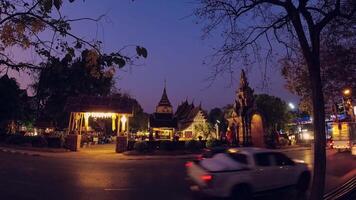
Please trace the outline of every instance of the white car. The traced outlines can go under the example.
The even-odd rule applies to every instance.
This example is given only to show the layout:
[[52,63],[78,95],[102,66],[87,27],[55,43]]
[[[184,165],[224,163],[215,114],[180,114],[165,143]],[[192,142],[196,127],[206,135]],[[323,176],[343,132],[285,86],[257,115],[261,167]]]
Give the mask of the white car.
[[289,186],[295,186],[299,192],[304,192],[308,189],[311,175],[307,165],[302,161],[296,160],[292,160],[282,153],[272,150],[257,148],[247,147],[245,148],[230,148],[224,153],[219,153],[210,158],[186,163],[187,172],[191,185],[191,190],[200,192],[208,196],[217,197],[232,197],[235,199],[250,199],[253,195],[276,189],[283,188]]

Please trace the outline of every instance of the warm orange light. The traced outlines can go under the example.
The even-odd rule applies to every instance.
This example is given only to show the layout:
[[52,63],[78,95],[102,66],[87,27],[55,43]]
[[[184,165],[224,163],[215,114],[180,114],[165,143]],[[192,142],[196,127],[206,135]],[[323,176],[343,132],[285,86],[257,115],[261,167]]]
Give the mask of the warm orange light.
[[349,89],[344,89],[343,92],[344,95],[350,95],[351,94],[351,90]]

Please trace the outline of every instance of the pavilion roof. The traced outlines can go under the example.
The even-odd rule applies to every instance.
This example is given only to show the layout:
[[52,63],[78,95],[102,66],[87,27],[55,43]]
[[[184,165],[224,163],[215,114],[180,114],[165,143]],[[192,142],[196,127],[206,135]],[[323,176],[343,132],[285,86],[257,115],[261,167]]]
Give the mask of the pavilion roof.
[[121,96],[109,96],[105,97],[91,96],[82,95],[80,96],[74,97],[70,97],[68,98],[66,103],[65,110],[71,112],[106,112],[121,113],[132,114],[133,112],[133,102],[129,98]]

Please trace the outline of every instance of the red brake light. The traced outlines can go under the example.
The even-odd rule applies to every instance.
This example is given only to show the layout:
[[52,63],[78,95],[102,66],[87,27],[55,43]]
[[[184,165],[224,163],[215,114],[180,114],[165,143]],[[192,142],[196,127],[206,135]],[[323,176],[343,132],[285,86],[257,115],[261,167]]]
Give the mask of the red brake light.
[[203,155],[198,155],[197,158],[197,160],[203,160],[204,159]]
[[191,162],[186,162],[185,167],[188,167],[186,168],[191,167],[192,167],[193,163]]
[[202,175],[201,178],[204,182],[210,182],[213,178],[213,176],[211,175]]

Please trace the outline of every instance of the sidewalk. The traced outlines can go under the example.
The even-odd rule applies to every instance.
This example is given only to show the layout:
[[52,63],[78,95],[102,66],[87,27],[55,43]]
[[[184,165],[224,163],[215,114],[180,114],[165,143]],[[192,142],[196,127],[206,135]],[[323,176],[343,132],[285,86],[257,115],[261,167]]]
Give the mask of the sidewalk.
[[101,145],[103,146],[98,145],[93,147],[87,148],[82,148],[76,152],[69,151],[65,149],[36,148],[28,147],[6,146],[0,146],[0,151],[8,153],[23,155],[30,156],[38,156],[60,158],[73,158],[78,159],[82,158],[87,159],[87,158],[100,159],[104,159],[108,157],[115,158],[119,160],[152,160],[177,159],[192,159],[196,158],[199,154],[194,154],[172,155],[136,155],[138,154],[130,155],[122,153],[116,153],[113,145]]

